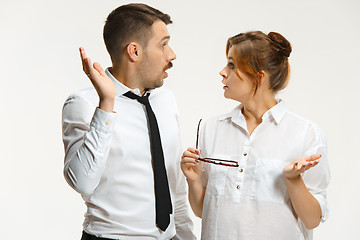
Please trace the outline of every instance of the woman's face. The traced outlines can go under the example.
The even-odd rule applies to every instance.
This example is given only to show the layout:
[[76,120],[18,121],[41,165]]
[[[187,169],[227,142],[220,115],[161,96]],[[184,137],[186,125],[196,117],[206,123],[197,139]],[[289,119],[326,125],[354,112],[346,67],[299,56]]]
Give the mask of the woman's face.
[[223,87],[224,93],[225,98],[232,99],[241,102],[247,102],[254,94],[254,80],[238,69],[235,68],[233,60],[234,58],[234,47],[230,47],[228,54],[228,62],[226,66],[221,70],[220,74],[223,78],[222,82],[225,86]]

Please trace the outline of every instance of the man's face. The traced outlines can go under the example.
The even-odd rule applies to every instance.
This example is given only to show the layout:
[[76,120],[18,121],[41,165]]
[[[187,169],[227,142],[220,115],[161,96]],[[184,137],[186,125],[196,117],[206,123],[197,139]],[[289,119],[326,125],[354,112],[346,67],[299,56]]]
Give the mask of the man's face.
[[172,67],[172,60],[177,59],[175,54],[169,45],[169,41],[170,37],[166,27],[165,23],[161,21],[157,21],[153,23],[151,28],[152,32],[150,39],[148,41],[147,45],[144,49],[143,57],[140,61],[138,70],[139,70],[141,86],[145,89],[152,89],[157,88],[163,85],[163,79],[169,75],[166,72],[166,70]]

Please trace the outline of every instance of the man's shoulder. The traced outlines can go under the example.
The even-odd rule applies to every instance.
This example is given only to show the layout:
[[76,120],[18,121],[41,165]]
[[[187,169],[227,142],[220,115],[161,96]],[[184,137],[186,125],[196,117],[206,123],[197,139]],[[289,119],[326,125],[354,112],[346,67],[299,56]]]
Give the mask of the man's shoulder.
[[157,88],[152,90],[152,93],[158,95],[166,97],[168,96],[169,97],[174,97],[174,96],[173,92],[164,86]]
[[66,102],[73,101],[82,102],[86,102],[93,105],[97,105],[99,100],[98,95],[96,91],[93,87],[89,87],[89,88],[82,89],[78,91],[71,93],[68,97],[66,101]]
[[92,87],[87,87],[89,88],[85,88],[77,91],[70,94],[70,98],[71,96],[74,97],[78,97],[87,99],[87,98],[91,99],[89,98],[97,98],[98,96],[96,90]]
[[163,86],[162,87],[154,89],[151,94],[154,98],[158,98],[162,100],[162,101],[173,102],[171,103],[176,103],[176,101],[174,93],[167,88]]

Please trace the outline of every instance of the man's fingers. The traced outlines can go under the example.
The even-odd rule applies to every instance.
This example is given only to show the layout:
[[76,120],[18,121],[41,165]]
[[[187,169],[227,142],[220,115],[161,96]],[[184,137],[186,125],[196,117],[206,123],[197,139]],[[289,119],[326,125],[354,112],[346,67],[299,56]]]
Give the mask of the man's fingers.
[[84,61],[84,66],[83,70],[85,74],[89,77],[90,77],[91,71],[91,60],[89,58],[85,58]]
[[91,61],[90,58],[87,57],[85,51],[83,47],[80,47],[79,49],[80,55],[82,62],[83,70],[88,77],[90,77],[89,74],[91,73],[92,67]]
[[85,59],[86,58],[86,54],[84,48],[82,47],[80,47],[79,50],[81,58],[81,59]]
[[84,55],[82,51],[82,49],[80,46],[79,50],[82,63],[83,71],[86,72],[86,65],[85,61],[86,55],[84,58]]
[[101,65],[97,62],[96,61],[93,65],[94,69],[98,72],[99,72],[100,75],[105,76],[106,74]]
[[81,47],[80,46],[79,50],[82,63],[83,67],[83,70],[85,70],[85,67],[84,69],[85,65],[85,61],[86,57],[85,50]]

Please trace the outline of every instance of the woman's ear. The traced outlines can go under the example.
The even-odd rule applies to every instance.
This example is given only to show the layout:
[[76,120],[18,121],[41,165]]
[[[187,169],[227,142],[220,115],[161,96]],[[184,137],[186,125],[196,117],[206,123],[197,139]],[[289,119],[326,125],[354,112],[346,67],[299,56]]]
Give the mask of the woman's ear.
[[258,75],[257,78],[259,85],[263,84],[265,79],[266,75],[265,71],[261,70],[260,70],[257,75]]

